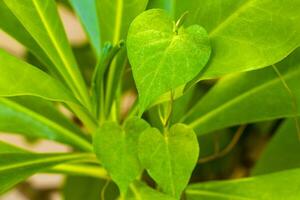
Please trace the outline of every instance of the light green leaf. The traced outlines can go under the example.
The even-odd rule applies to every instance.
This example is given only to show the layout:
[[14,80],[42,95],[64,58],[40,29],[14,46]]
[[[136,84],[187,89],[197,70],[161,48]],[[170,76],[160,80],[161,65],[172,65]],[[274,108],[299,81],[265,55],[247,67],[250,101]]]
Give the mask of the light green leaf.
[[176,124],[169,129],[163,136],[158,129],[153,128],[149,128],[140,136],[139,145],[139,157],[142,164],[147,170],[150,175],[157,183],[161,187],[164,192],[173,196],[179,198],[182,192],[188,184],[191,174],[197,162],[199,154],[199,147],[196,135],[192,129],[185,125],[181,124]]
[[228,76],[220,80],[198,103],[186,116],[182,121],[191,125],[196,131],[198,135],[205,134],[216,130],[235,125],[263,121],[278,118],[295,116],[295,113],[300,114],[300,107],[295,111],[295,103],[300,105],[300,92],[299,88],[300,80],[300,63],[299,61],[300,49],[297,49],[296,51],[283,61],[276,65],[286,83],[293,94],[291,95],[273,68],[271,67],[256,71]]
[[101,45],[100,30],[97,12],[96,1],[97,0],[69,0],[76,13],[80,19],[85,29],[93,47],[97,55],[99,56],[101,52]]
[[109,173],[112,178],[116,183],[119,187],[122,193],[126,194],[129,184],[141,174],[142,170],[138,157],[138,140],[140,135],[149,125],[144,121],[137,118],[133,118],[126,121],[123,127],[114,122],[106,122],[99,128],[95,134],[94,139],[94,148],[97,156],[105,168]]
[[292,0],[287,3],[285,0],[229,0],[225,1],[217,0],[175,0],[177,18],[182,12],[189,11],[189,16],[186,23],[193,24],[197,23],[201,25],[208,31],[213,50],[211,59],[200,79],[204,79],[221,76],[229,73],[247,71],[269,66],[281,60],[299,46],[300,42],[300,27],[299,23],[300,17],[300,1],[296,0]]
[[7,6],[28,32],[45,52],[63,78],[78,99],[82,101],[83,104],[89,108],[90,102],[85,84],[79,70],[71,49],[69,45],[61,22],[59,18],[54,0],[4,0]]
[[151,188],[145,184],[141,182],[135,182],[135,183],[130,186],[132,187],[130,187],[133,194],[132,197],[125,198],[129,200],[174,200],[176,199],[163,193],[157,191]]
[[28,109],[21,104],[15,101],[8,99],[4,98],[0,98],[0,131],[14,133],[20,133],[26,136],[30,137],[43,138],[57,141],[68,144],[86,151],[91,151],[92,147],[90,143],[82,137],[81,137],[76,129],[72,128],[70,129],[61,125],[61,124],[50,118],[47,113],[44,117],[43,113]]
[[297,200],[300,195],[299,184],[300,186],[300,169],[293,170],[288,170],[283,172],[249,178],[245,178],[237,180],[225,181],[213,181],[211,182],[192,185],[186,190],[186,194],[187,200],[197,200],[201,199],[210,200],[284,200]]
[[61,83],[42,71],[20,60],[5,52],[4,50],[0,49],[0,72],[1,76],[0,83],[0,96],[13,96],[30,95],[35,96],[54,101],[61,101],[65,102],[78,103],[78,102],[68,90]]
[[162,94],[185,84],[196,76],[202,69],[208,61],[210,54],[210,45],[206,31],[201,26],[195,25],[185,28],[181,26],[176,28],[171,18],[161,9],[153,9],[145,12],[138,16],[132,23],[129,30],[127,41],[127,47],[129,60],[131,64],[134,78],[139,94],[139,104],[142,113],[148,106]]
[[300,144],[297,131],[296,125],[294,119],[289,119],[284,122],[280,127],[264,150],[252,171],[252,175],[257,175],[269,173],[295,168],[300,168],[300,159],[299,155],[300,149]]
[[47,118],[65,128],[71,131],[75,134],[82,135],[84,134],[76,124],[65,116],[63,114],[59,109],[59,106],[54,103],[51,102],[37,97],[31,96],[19,96],[15,97],[12,97],[6,98],[34,112]]
[[115,46],[121,39],[125,39],[130,24],[133,19],[140,13],[145,10],[148,0],[97,0],[98,10],[98,14],[100,23],[101,39],[102,45],[106,42],[112,42]]
[[23,152],[0,152],[0,194],[5,192],[18,183],[24,180],[33,174],[61,163],[73,161],[78,161],[82,160],[86,158],[86,154],[35,154]]
[[6,5],[4,1],[0,1],[0,29],[1,29],[14,38],[30,50],[47,68],[52,74],[58,76],[56,77],[60,77],[57,75],[59,74],[50,60],[45,53],[39,46],[32,37],[14,15]]

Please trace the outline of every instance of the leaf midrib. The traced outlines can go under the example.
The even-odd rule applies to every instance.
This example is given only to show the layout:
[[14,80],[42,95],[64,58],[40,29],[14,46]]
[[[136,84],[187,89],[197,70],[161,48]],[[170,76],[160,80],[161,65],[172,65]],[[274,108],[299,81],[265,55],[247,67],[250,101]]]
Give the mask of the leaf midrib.
[[[28,161],[14,164],[10,164],[5,166],[0,166],[0,172],[4,172],[6,170],[11,170],[20,168],[32,165],[42,164],[47,163],[55,162],[72,160],[77,159],[82,159],[87,155],[83,154],[79,154],[77,155],[58,155],[54,157],[44,158],[45,157],[37,159],[36,159],[32,161]],[[33,155],[35,155],[34,153]],[[51,156],[53,156],[52,154]]]
[[[39,15],[43,25],[48,33],[49,37],[58,53],[68,73],[71,77],[70,83],[71,82],[73,82],[76,88],[74,92],[77,94],[77,88],[78,90],[79,99],[83,100],[86,104],[88,101],[86,98],[86,93],[84,88],[83,87],[83,81],[81,81],[81,77],[76,73],[74,72],[75,68],[75,66],[72,70],[72,68],[66,57],[65,57],[63,52],[54,35],[54,34],[43,13],[41,10],[39,3],[34,0],[32,0],[33,4],[37,11],[38,15]],[[77,81],[80,80],[80,82]]]
[[68,139],[76,144],[82,148],[88,151],[92,151],[92,145],[85,140],[75,134],[67,129],[58,124],[43,116],[20,105],[16,103],[5,98],[0,98],[0,102],[1,102],[7,105],[11,108],[26,114],[48,126],[58,131],[61,135],[66,137],[66,139]]
[[[276,78],[273,79],[269,81],[264,84],[258,86],[230,100],[220,106],[216,107],[215,109],[208,112],[201,117],[189,123],[190,126],[194,128],[195,128],[205,121],[206,121],[212,116],[216,115],[220,112],[228,107],[229,107],[235,103],[236,103],[250,95],[255,93],[266,88],[267,87],[277,83],[278,82],[280,82],[280,79]],[[295,71],[282,77],[286,78],[284,79],[288,79],[296,75],[300,72],[299,70],[295,70]]]
[[256,1],[258,0],[249,0],[243,4],[238,8],[234,11],[228,16],[220,23],[213,29],[209,32],[209,36],[212,37],[214,36],[228,24],[234,20],[238,15],[249,7],[250,7],[250,5]]

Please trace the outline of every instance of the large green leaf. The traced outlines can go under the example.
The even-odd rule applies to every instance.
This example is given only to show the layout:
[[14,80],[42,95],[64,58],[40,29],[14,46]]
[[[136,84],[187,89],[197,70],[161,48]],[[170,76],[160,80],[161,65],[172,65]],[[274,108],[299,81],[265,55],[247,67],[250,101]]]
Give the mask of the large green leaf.
[[16,97],[10,97],[7,99],[11,100],[24,107],[47,118],[65,128],[66,128],[74,133],[79,135],[84,134],[76,124],[65,116],[63,114],[59,109],[59,105],[55,103],[36,97],[32,96],[18,96]]
[[[0,98],[0,130],[3,131],[13,133],[20,133],[26,136],[30,137],[43,138],[57,141],[71,145],[84,150],[91,151],[92,147],[90,143],[86,140],[81,137],[76,129],[73,128],[71,129],[63,126],[47,114],[42,113],[37,111],[31,110],[25,107],[21,104],[15,101],[8,99],[4,98]],[[53,116],[53,114],[50,115]]]
[[201,199],[210,200],[295,200],[299,199],[300,193],[299,187],[300,183],[300,169],[295,169],[293,170],[288,170],[283,172],[270,174],[268,175],[229,181],[215,181],[211,182],[192,185],[186,190],[186,194],[187,200],[197,200]]
[[174,23],[170,17],[161,9],[151,9],[138,16],[132,23],[129,30],[127,41],[127,47],[129,60],[131,64],[134,78],[139,94],[139,104],[142,113],[149,105],[161,95],[186,83],[194,78],[202,69],[208,61],[210,54],[210,46],[206,31],[201,27],[197,25],[191,26],[187,28],[182,27],[174,27]]
[[145,10],[148,0],[97,0],[98,8],[98,14],[100,23],[101,39],[102,44],[108,41],[114,43],[112,44],[117,44],[121,39],[125,39],[130,24],[133,19],[141,12]]
[[128,189],[129,184],[141,174],[142,170],[138,157],[138,140],[140,135],[149,125],[144,121],[137,118],[133,118],[126,121],[123,127],[114,122],[106,122],[99,128],[95,134],[94,139],[94,147],[96,154],[103,165],[107,170],[113,179],[119,187],[122,193],[125,195]]
[[219,129],[240,124],[285,117],[290,117],[300,113],[300,107],[295,111],[295,104],[300,104],[300,92],[299,88],[300,80],[300,63],[298,59],[300,54],[300,49],[298,49],[286,59],[276,65],[286,83],[293,94],[291,95],[274,69],[271,67],[256,71],[228,76],[220,80],[198,103],[186,116],[184,121],[196,129],[197,134],[204,134]]
[[93,47],[94,48],[97,55],[99,56],[101,52],[101,43],[99,21],[97,13],[96,0],[69,0],[76,13],[80,19],[85,29]]
[[4,0],[7,6],[28,32],[45,52],[54,65],[78,99],[82,101],[82,103],[88,107],[90,106],[90,101],[88,98],[87,90],[84,82],[79,70],[71,49],[69,45],[61,22],[59,18],[54,0]]
[[187,20],[188,24],[200,24],[208,31],[213,50],[211,59],[200,79],[204,79],[221,76],[228,73],[252,70],[268,66],[281,60],[300,45],[300,27],[299,23],[300,17],[300,1],[296,0],[287,1],[283,0],[227,0],[223,1],[219,0],[175,0],[177,17],[186,11],[190,11]]
[[30,50],[47,68],[53,74],[57,76],[58,76],[58,72],[57,71],[50,60],[45,53],[39,46],[32,37],[14,15],[6,5],[4,1],[0,1],[0,29],[1,29],[14,38]]
[[0,84],[0,96],[13,96],[30,95],[39,97],[44,98],[49,100],[58,101],[78,103],[78,102],[68,90],[61,83],[42,71],[20,60],[5,52],[4,50],[0,49],[0,71],[1,75]]
[[140,137],[139,146],[139,157],[142,164],[147,170],[150,175],[162,189],[166,193],[178,198],[180,197],[182,192],[188,183],[192,172],[197,162],[199,154],[199,147],[196,135],[192,129],[185,125],[181,124],[174,124],[163,136],[158,129],[150,128],[144,131]]
[[79,161],[84,159],[87,156],[83,154],[35,154],[22,152],[20,153],[11,152],[7,153],[0,153],[0,194],[5,192],[18,183],[24,180],[33,174],[61,163],[73,161]]
[[279,129],[275,134],[260,157],[253,170],[252,169],[252,174],[255,175],[264,174],[279,171],[295,168],[300,168],[300,159],[299,155],[300,149],[300,144],[297,130],[296,125],[294,119],[289,119],[283,123]]

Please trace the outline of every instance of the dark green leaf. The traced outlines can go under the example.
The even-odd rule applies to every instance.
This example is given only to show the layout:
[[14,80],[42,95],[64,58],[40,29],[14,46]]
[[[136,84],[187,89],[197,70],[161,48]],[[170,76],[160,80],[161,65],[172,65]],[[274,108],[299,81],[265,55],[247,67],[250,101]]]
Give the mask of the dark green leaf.
[[296,125],[294,119],[289,119],[281,125],[281,126],[262,153],[252,172],[253,175],[257,175],[269,173],[284,170],[295,168],[300,168],[300,159],[299,155],[300,149],[300,144],[297,130]]
[[[98,199],[105,200],[116,200],[118,196],[118,188],[111,182],[105,189],[106,180],[99,179],[95,178],[87,177],[73,176],[69,176],[66,181],[65,186],[64,184],[63,195],[65,200],[100,200]],[[103,193],[103,191],[105,195],[105,199],[101,199],[101,193]]]

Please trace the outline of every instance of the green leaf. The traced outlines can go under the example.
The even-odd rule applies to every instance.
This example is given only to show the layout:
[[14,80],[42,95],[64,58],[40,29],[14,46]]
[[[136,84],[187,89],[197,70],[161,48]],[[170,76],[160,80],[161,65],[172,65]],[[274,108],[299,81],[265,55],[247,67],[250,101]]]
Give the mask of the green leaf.
[[191,174],[197,162],[199,154],[199,147],[196,135],[192,129],[185,125],[181,124],[176,124],[169,129],[163,136],[158,129],[153,128],[149,128],[140,136],[139,145],[139,157],[142,164],[147,170],[150,175],[157,183],[161,187],[164,192],[173,196],[179,198],[182,192],[188,184]]
[[[23,105],[13,100],[4,98],[0,98],[0,130],[4,132],[16,133],[20,133],[25,135],[29,137],[42,138],[53,140],[68,144],[86,151],[91,151],[92,147],[90,143],[82,137],[78,135],[81,133],[76,129],[72,128],[68,128],[63,126],[55,120],[51,119],[48,114],[43,115],[42,111],[38,112],[27,108]],[[34,103],[34,101],[31,102]]]
[[[73,161],[78,161],[83,160],[87,156],[84,154],[35,154],[23,152],[7,152],[3,151],[5,152],[0,152],[0,194],[5,192],[18,183],[24,180],[33,174],[51,167],[56,165],[62,163]],[[2,145],[1,141],[0,145]]]
[[100,23],[101,39],[102,45],[106,42],[110,42],[116,45],[121,39],[125,39],[130,24],[133,19],[141,12],[145,10],[148,0],[140,0],[136,1],[128,0],[97,0],[99,21]]
[[[151,9],[156,8],[164,9],[166,11],[171,15],[169,16],[175,17],[176,4],[175,0],[149,0],[149,2],[147,6],[147,9]],[[185,12],[184,10],[181,14],[184,12]]]
[[59,18],[54,0],[4,0],[7,6],[34,39],[44,51],[55,66],[77,98],[82,101],[83,104],[89,108],[90,102],[85,84],[79,70],[71,49],[69,45],[61,22]]
[[201,25],[208,31],[213,50],[211,59],[207,66],[205,71],[201,74],[200,79],[204,79],[222,76],[229,73],[247,71],[269,66],[281,60],[299,46],[300,42],[300,27],[299,23],[300,17],[300,1],[296,0],[289,1],[288,3],[284,0],[229,0],[225,1],[215,0],[200,0],[186,1],[179,0],[175,1],[177,17],[181,15],[182,12],[189,11],[189,16],[187,20],[188,25],[197,23]]
[[75,134],[82,135],[84,134],[76,124],[65,116],[63,114],[59,109],[59,106],[51,102],[37,97],[31,96],[19,96],[15,97],[9,97],[8,99],[34,112],[47,118],[65,128],[71,131]]
[[225,77],[218,82],[195,106],[190,112],[186,114],[182,121],[189,124],[194,128],[198,135],[205,134],[220,129],[236,125],[261,121],[285,117],[290,117],[300,113],[300,107],[295,111],[295,103],[300,105],[300,92],[299,87],[300,81],[300,63],[299,61],[300,49],[298,49],[283,61],[276,65],[284,80],[287,84],[293,95],[289,92],[278,75],[272,67],[252,72],[232,75]]
[[257,162],[255,166],[252,170],[252,175],[257,175],[275,172],[290,169],[296,168],[300,168],[300,156],[299,158],[300,146],[296,125],[294,119],[289,119],[284,122],[280,127],[271,140]]
[[20,60],[5,52],[4,50],[0,49],[0,71],[1,75],[0,84],[0,96],[13,96],[30,95],[40,97],[49,100],[56,101],[60,101],[70,103],[78,103],[78,102],[69,91],[61,83],[42,71]]
[[52,74],[58,76],[56,77],[60,77],[57,75],[59,74],[50,60],[42,49],[27,31],[25,28],[18,20],[6,5],[4,1],[0,1],[0,29],[1,29],[14,38],[30,50],[47,68]]
[[69,0],[76,13],[80,19],[86,31],[92,45],[95,51],[97,56],[99,56],[101,52],[101,45],[100,30],[97,12],[96,1],[97,0],[83,0],[85,1],[79,0]]
[[161,95],[186,83],[195,77],[202,69],[208,61],[210,54],[210,45],[206,31],[200,26],[194,25],[187,28],[181,27],[175,27],[174,23],[170,17],[162,10],[158,9],[153,9],[145,12],[138,16],[132,23],[129,30],[127,41],[128,56],[132,67],[133,74],[139,94],[139,104],[142,113],[149,105]]
[[94,139],[94,148],[97,156],[105,168],[109,173],[112,178],[120,188],[122,194],[126,194],[129,184],[141,174],[142,170],[138,157],[138,140],[140,135],[149,125],[143,120],[137,118],[133,118],[126,121],[123,127],[114,122],[106,122],[99,128],[95,134]]
[[155,200],[174,200],[176,199],[163,193],[161,193],[151,188],[145,184],[141,182],[135,182],[135,183],[130,186],[132,187],[130,187],[133,194],[133,197],[129,197],[125,199],[128,200]]
[[0,140],[0,154],[11,153],[26,153],[26,151],[13,145],[7,143]]
[[300,194],[299,186],[300,184],[300,169],[293,170],[288,170],[283,172],[271,174],[267,175],[228,181],[213,181],[211,182],[192,185],[186,190],[186,194],[187,200],[197,200],[201,199],[210,200],[272,200],[295,200],[299,198]]
[[105,186],[107,180],[104,180],[96,178],[89,177],[73,176],[69,176],[66,180],[63,190],[63,195],[65,200],[99,200],[99,196],[100,198],[103,191],[105,195],[105,200],[116,200],[118,196],[118,189],[115,185],[111,183],[110,182],[106,189]]

